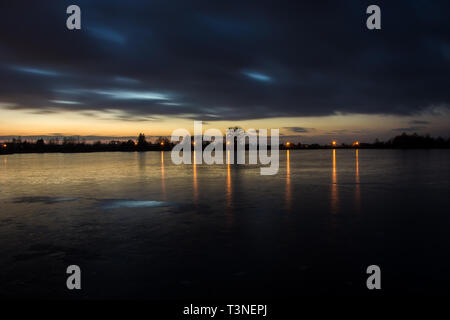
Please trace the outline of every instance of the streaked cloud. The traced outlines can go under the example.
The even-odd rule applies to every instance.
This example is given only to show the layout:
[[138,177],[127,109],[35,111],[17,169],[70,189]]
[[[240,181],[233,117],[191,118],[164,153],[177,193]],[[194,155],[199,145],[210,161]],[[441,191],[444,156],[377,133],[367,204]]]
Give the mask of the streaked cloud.
[[126,43],[126,39],[124,36],[117,32],[109,28],[103,27],[87,27],[87,31],[94,37],[103,40],[116,44],[123,45]]
[[315,130],[316,129],[312,128],[296,127],[285,127],[283,128],[291,132],[298,133],[307,133]]
[[252,79],[255,80],[262,82],[271,82],[272,80],[273,79],[269,76],[268,75],[256,72],[244,71],[243,74]]
[[13,66],[12,69],[21,72],[36,75],[45,76],[49,76],[54,77],[52,76],[57,76],[61,75],[60,73],[55,71],[37,68],[33,67],[21,66]]
[[120,83],[129,84],[136,84],[140,83],[140,81],[136,79],[131,78],[127,77],[117,76],[113,79],[116,81]]
[[159,104],[169,106],[182,106],[182,105],[181,103],[171,102],[162,102]]
[[58,104],[77,105],[82,103],[77,101],[61,100],[50,100],[50,102]]
[[139,91],[117,90],[95,90],[91,91],[99,95],[103,95],[109,97],[113,99],[128,100],[169,100],[169,97],[167,95],[160,93],[144,91]]

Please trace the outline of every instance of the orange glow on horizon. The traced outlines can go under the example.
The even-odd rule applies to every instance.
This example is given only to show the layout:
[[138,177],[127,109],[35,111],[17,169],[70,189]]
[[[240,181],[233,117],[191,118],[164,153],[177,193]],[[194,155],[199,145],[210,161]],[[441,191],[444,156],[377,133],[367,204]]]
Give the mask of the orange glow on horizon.
[[[0,140],[5,142],[15,137],[35,137],[70,136],[91,137],[95,140],[130,139],[134,141],[141,131],[152,141],[161,136],[170,137],[174,130],[181,128],[187,130],[193,137],[193,120],[182,115],[157,115],[154,120],[147,120],[143,117],[135,116],[123,110],[112,109],[104,110],[89,109],[85,110],[56,110],[49,112],[37,113],[35,108],[25,109],[15,109],[0,101],[0,110],[2,114],[0,121],[0,136],[6,137]],[[306,117],[271,117],[246,120],[212,120],[203,123],[203,131],[210,129],[218,129],[225,135],[227,129],[231,126],[237,126],[247,130],[251,128],[279,129],[281,135],[289,136],[296,133],[287,128],[295,128],[300,123],[302,127],[315,129],[302,134],[302,138],[289,138],[291,144],[289,148],[300,141],[305,144],[311,144],[316,143],[338,148],[342,142],[351,146],[355,141],[355,133],[348,131],[358,132],[358,141],[373,141],[376,137],[384,141],[393,137],[392,129],[402,127],[410,120],[418,120],[417,116],[401,116],[370,114],[337,114],[335,115]],[[441,114],[425,113],[419,118],[430,123],[431,132],[427,132],[434,136],[447,135],[450,113]],[[335,146],[331,144],[330,138],[338,141]],[[31,138],[24,138],[31,141],[37,139]]]
[[[146,118],[135,117],[126,111],[117,109],[99,110],[95,108],[83,110],[55,110],[55,112],[41,113],[36,113],[36,109],[15,109],[0,101],[0,108],[2,115],[0,122],[0,136],[70,136],[127,137],[136,137],[141,131],[149,137],[170,136],[177,128],[183,128],[189,131],[193,136],[193,122],[191,118],[186,118],[182,115],[158,115],[155,120],[141,121]],[[303,135],[304,143],[311,143],[330,144],[328,132],[337,132],[347,129],[357,130],[364,133],[357,138],[369,142],[377,137],[383,140],[391,138],[392,129],[402,127],[407,120],[417,120],[416,116],[410,117],[387,115],[347,114],[337,114],[336,115],[305,117],[273,117],[244,120],[236,120],[231,123],[227,120],[212,120],[202,124],[204,130],[215,128],[220,130],[224,134],[230,126],[238,126],[244,129],[253,128],[280,129],[280,133],[287,136],[294,133],[288,129],[297,126],[300,122],[304,127],[315,128],[313,132],[308,132]],[[434,132],[429,133],[433,135],[440,135],[443,131],[448,132],[448,126],[450,114],[444,116],[426,112],[420,119],[430,122]],[[354,142],[353,134],[339,133],[331,138],[350,144]],[[291,140],[291,144],[298,142]]]

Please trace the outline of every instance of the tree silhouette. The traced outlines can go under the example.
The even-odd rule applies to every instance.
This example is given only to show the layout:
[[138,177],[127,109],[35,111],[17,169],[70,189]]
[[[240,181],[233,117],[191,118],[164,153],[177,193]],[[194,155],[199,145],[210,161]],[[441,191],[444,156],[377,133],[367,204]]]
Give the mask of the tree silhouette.
[[144,147],[148,145],[147,141],[146,140],[145,135],[142,133],[140,133],[138,137],[138,141],[137,143],[138,147]]

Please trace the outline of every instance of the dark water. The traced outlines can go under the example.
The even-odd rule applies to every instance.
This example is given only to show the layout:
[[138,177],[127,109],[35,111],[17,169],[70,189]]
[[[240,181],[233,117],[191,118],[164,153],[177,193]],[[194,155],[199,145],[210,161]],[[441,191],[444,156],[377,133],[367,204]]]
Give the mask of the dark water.
[[[446,150],[330,150],[280,152],[280,172],[274,176],[260,176],[258,166],[174,166],[168,153],[25,154],[0,156],[0,297],[111,298],[278,298],[323,294],[368,294],[366,268],[373,264],[380,265],[382,274],[382,294],[434,294],[447,292],[450,281],[450,184],[450,152]],[[75,292],[66,290],[66,267],[72,264],[80,265],[82,272],[82,290]]]

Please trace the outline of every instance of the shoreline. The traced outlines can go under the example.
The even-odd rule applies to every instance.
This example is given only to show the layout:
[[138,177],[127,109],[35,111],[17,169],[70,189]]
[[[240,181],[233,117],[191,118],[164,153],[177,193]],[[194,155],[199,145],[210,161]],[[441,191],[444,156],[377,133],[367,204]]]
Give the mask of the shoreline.
[[[125,150],[110,150],[106,149],[102,150],[56,150],[36,151],[32,150],[14,151],[9,152],[1,150],[0,152],[0,156],[4,155],[23,154],[53,154],[57,153],[62,154],[68,154],[91,153],[98,153],[105,152],[103,153],[118,152],[130,153],[137,152],[169,152],[173,150],[170,148],[161,148],[159,149]],[[280,147],[279,151],[296,150],[312,151],[317,150],[351,150],[349,149],[357,150],[361,149],[368,150],[449,150],[450,147],[368,147],[327,147],[323,147],[305,148],[290,148]],[[248,148],[245,149],[248,151]]]

